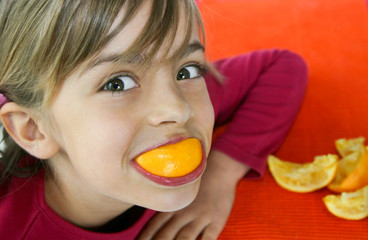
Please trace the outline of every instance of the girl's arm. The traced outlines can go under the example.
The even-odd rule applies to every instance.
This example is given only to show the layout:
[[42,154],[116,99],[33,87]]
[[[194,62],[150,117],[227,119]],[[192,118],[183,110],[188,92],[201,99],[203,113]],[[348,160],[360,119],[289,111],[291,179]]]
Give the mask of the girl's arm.
[[266,165],[267,156],[275,151],[282,143],[292,125],[300,107],[307,85],[308,73],[306,65],[300,56],[288,51],[270,50],[263,50],[250,53],[231,58],[220,60],[214,64],[225,79],[224,85],[219,84],[211,75],[206,79],[210,95],[215,111],[216,126],[227,124],[226,130],[215,139],[212,149],[220,151],[251,168],[248,176],[253,177],[262,176]]

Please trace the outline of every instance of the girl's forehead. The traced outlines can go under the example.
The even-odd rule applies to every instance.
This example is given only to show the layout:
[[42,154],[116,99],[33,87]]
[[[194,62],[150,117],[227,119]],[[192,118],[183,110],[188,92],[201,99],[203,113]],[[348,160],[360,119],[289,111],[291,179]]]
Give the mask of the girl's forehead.
[[[116,52],[117,53],[112,53],[108,55],[101,54],[97,56],[93,60],[88,63],[85,69],[87,71],[95,67],[100,65],[112,63],[116,63],[126,65],[142,65],[146,60],[145,54],[138,54],[134,56],[130,57],[125,55],[124,53]],[[193,40],[187,44],[183,52],[175,58],[168,58],[171,59],[180,60],[199,50],[204,53],[205,49],[201,42],[197,40]],[[153,59],[154,62],[150,62],[150,66],[162,64],[167,64],[169,60],[167,59]]]
[[[148,0],[144,0],[146,1],[142,1],[142,3],[134,15],[134,21],[138,21],[142,22],[142,26],[146,23],[150,15],[150,13],[152,9],[152,2],[154,1]],[[127,4],[124,4],[118,13],[111,26],[108,33],[109,35],[115,29],[117,28],[127,14],[127,9],[128,11]]]
[[[143,1],[142,5],[135,15],[122,29],[103,49],[100,54],[103,55],[110,55],[117,52],[123,52],[131,46],[132,46],[143,30],[146,25],[149,18],[149,15],[152,7],[150,3],[152,1]],[[110,33],[116,29],[118,25],[119,25],[126,14],[126,8],[124,5],[115,19],[109,31]]]
[[[127,50],[132,48],[143,38],[148,38],[151,36],[142,36],[142,32],[149,23],[151,12],[156,10],[152,8],[152,1],[143,1],[143,3],[131,20],[120,30],[118,34],[107,43],[98,54],[93,57],[88,63],[89,68],[104,62],[121,62],[133,64],[141,63],[145,61],[149,51],[152,50],[154,42],[151,43],[151,46],[147,46],[144,50],[138,49],[140,51],[133,53],[127,53]],[[169,32],[156,51],[155,58],[151,61],[164,61],[166,57],[168,59],[178,58],[194,46],[203,50],[204,48],[200,41],[197,24],[190,24],[190,29],[188,29],[188,22],[186,22],[186,18],[180,16],[184,14],[183,9],[179,9],[177,26],[169,30]],[[126,14],[126,8],[123,6],[113,23],[109,31],[113,31],[120,23]],[[173,56],[179,48],[183,48],[183,49],[179,56]],[[189,35],[189,39],[184,39]],[[159,23],[164,25],[165,23]],[[171,35],[173,36],[171,40]]]

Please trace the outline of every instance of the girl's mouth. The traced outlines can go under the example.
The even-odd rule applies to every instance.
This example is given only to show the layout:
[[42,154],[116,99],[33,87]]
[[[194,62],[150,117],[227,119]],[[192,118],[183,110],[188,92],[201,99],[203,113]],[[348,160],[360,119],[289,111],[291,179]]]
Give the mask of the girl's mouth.
[[[167,145],[163,145],[153,150],[155,155],[157,151],[159,155],[166,154],[171,158],[169,163],[171,166],[173,160],[175,163],[175,159],[172,160],[172,158],[181,157],[182,148],[187,149],[189,143],[189,152],[192,153],[193,148],[197,150],[194,157],[195,158],[194,162],[198,161],[198,165],[194,166],[196,167],[185,173],[185,175],[175,176],[175,174],[159,174],[154,171],[150,171],[148,167],[143,164],[143,166],[139,156],[132,161],[132,166],[141,174],[150,180],[161,185],[172,187],[183,185],[194,181],[200,177],[203,173],[205,169],[206,163],[206,155],[204,149],[203,144],[198,141],[198,139],[189,138],[177,143],[171,143]],[[191,156],[185,160],[184,163],[191,164]],[[186,164],[179,164],[178,168],[185,167]],[[167,161],[165,158],[162,160],[158,157],[157,161]],[[171,155],[172,151],[179,151],[172,154]],[[191,146],[194,141],[194,147]]]

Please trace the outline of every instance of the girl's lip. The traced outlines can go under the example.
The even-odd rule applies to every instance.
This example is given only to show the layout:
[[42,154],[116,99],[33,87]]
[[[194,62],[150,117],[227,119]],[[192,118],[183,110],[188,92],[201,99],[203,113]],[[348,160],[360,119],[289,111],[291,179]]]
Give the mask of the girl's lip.
[[[200,177],[203,173],[205,169],[206,165],[206,156],[202,142],[201,141],[202,153],[202,158],[201,162],[198,167],[188,174],[180,177],[164,177],[153,174],[149,172],[144,169],[134,160],[132,161],[132,165],[137,171],[138,172],[150,180],[161,185],[172,187],[183,185],[192,182]],[[186,138],[181,138],[170,141],[169,141],[164,144],[159,145],[155,147],[150,148],[141,153],[142,154],[148,151],[158,147],[176,143],[181,141],[185,139]]]

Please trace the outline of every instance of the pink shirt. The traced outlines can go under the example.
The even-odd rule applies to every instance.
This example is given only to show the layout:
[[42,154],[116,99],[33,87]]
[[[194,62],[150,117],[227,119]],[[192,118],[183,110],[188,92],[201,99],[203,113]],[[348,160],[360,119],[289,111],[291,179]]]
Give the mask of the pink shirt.
[[[214,143],[213,148],[221,151],[252,168],[248,176],[261,176],[265,168],[267,155],[273,152],[279,147],[291,126],[299,109],[307,84],[307,69],[303,60],[298,56],[287,51],[271,50],[267,51],[259,51],[219,61],[214,63],[226,79],[225,85],[221,85],[211,76],[205,76],[212,102],[214,107],[217,125],[228,124],[226,131],[219,136]],[[64,220],[49,208],[45,200],[44,185],[44,170],[29,178],[13,178],[10,184],[0,186],[0,233],[1,239],[25,239],[30,240],[51,239],[55,240],[70,239],[76,240],[89,239],[104,240],[123,239],[127,240],[135,238],[149,219],[156,213],[151,210],[143,210],[143,214],[128,229],[115,233],[100,233],[84,230]]]

